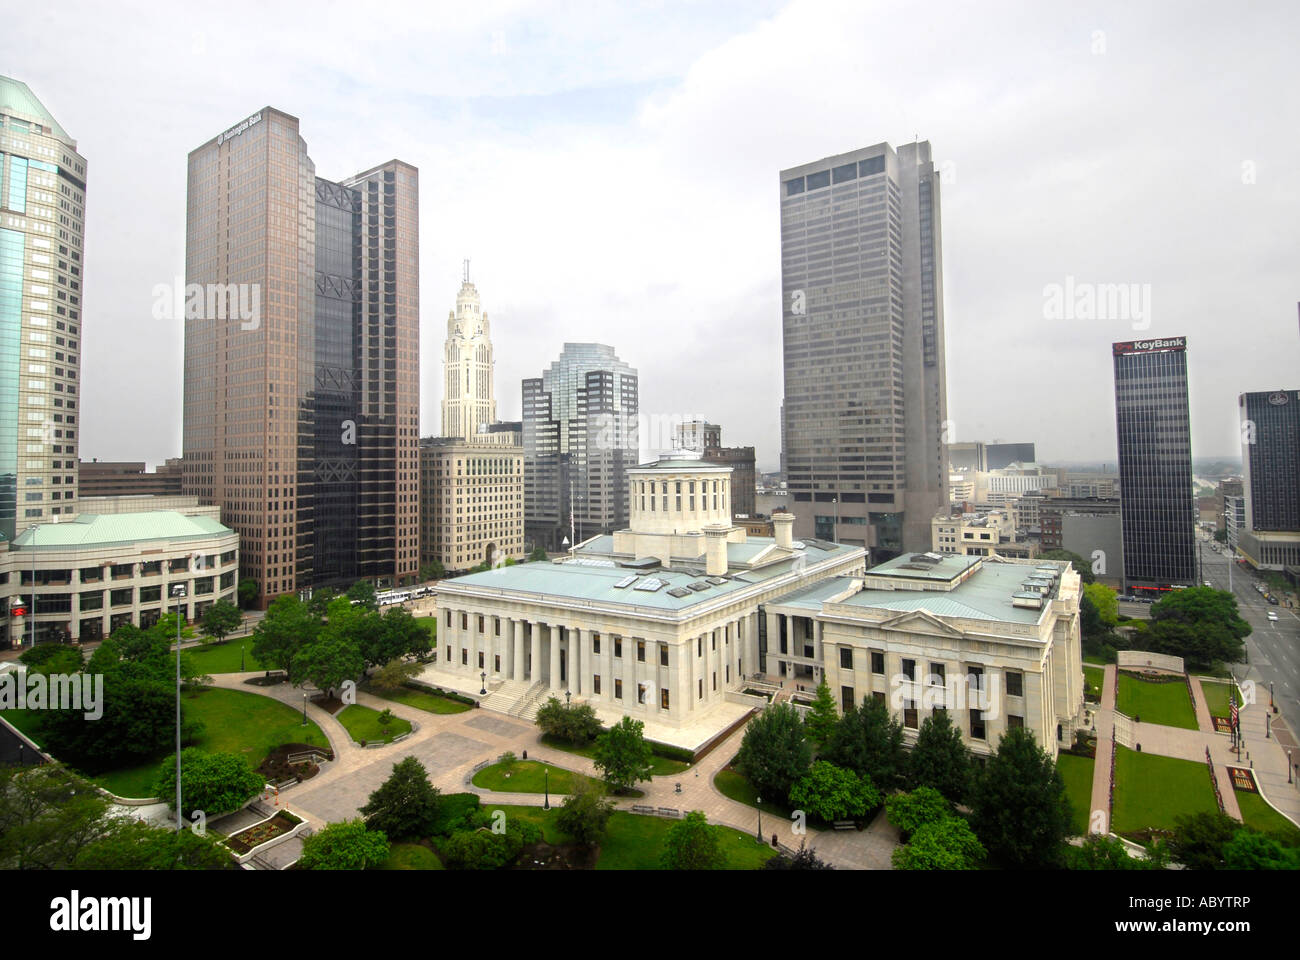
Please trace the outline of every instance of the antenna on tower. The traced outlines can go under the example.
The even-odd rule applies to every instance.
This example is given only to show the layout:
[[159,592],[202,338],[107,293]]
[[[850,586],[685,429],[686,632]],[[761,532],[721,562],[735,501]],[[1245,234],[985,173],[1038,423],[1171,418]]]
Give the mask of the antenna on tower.
[[468,258],[463,261],[463,282],[469,282],[469,260]]

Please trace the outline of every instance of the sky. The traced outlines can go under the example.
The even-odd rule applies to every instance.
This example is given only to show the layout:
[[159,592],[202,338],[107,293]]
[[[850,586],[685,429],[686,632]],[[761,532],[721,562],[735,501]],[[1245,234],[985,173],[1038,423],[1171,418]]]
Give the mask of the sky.
[[[519,419],[521,379],[539,375],[568,341],[605,341],[640,372],[641,413],[647,426],[697,414],[722,425],[724,445],[755,445],[760,469],[777,468],[782,384],[778,171],[875,143],[929,140],[940,171],[950,440],[1035,441],[1040,461],[1115,461],[1111,342],[1149,337],[1187,337],[1194,456],[1239,456],[1238,393],[1300,386],[1300,101],[1294,39],[1300,32],[1297,4],[1103,3],[1086,4],[809,2],[582,4],[483,1],[465,5],[234,2],[212,5],[71,2],[11,9],[0,44],[0,70],[28,84],[88,158],[82,377],[82,458],[158,462],[181,453],[182,325],[152,318],[153,288],[184,273],[187,153],[268,104],[298,117],[318,176],[338,180],[396,156],[420,168],[422,435],[439,433],[444,331],[466,257],[493,327],[499,418]],[[1053,291],[1115,284],[1132,292],[1127,310],[1052,309]]]

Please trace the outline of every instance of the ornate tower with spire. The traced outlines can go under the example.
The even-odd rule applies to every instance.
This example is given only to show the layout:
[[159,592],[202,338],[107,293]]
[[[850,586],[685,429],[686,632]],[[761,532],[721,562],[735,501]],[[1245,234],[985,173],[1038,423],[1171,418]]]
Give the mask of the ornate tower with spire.
[[469,278],[469,261],[466,259],[462,285],[457,296],[455,309],[449,313],[444,355],[444,397],[442,405],[442,435],[473,441],[481,426],[496,423],[493,353],[488,316],[482,311],[478,291]]

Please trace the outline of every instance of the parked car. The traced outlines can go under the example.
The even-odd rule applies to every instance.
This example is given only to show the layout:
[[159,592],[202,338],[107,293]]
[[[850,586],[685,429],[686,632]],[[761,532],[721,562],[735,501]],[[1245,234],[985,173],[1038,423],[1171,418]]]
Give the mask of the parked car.
[[1278,614],[1273,611],[1267,611],[1267,617],[1269,621],[1273,621],[1275,622],[1279,620]]

